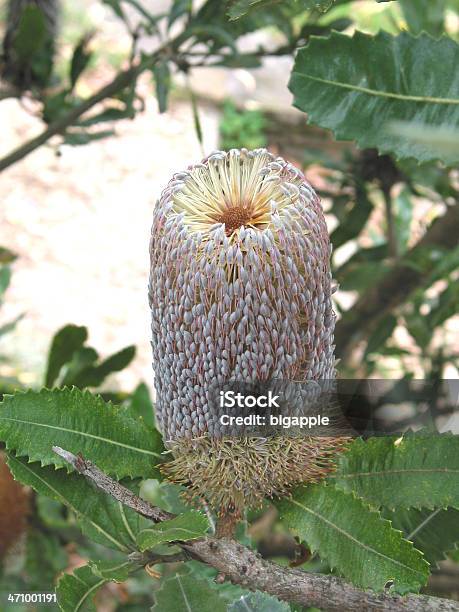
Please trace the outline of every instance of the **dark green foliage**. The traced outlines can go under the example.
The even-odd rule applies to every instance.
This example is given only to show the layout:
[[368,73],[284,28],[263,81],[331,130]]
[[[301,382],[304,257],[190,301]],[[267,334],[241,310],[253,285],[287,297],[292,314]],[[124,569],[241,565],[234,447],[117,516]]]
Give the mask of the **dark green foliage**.
[[73,325],[67,325],[57,332],[53,339],[49,354],[45,382],[46,387],[57,386],[75,386],[79,388],[94,387],[99,387],[110,374],[117,372],[127,367],[135,356],[135,346],[129,346],[101,361],[97,352],[91,347],[84,345],[88,337],[88,332],[86,328]]
[[427,561],[433,566],[438,566],[438,562],[447,558],[447,553],[456,548],[459,541],[459,511],[455,508],[439,508],[434,510],[424,509],[399,509],[395,512],[386,511],[386,517],[391,520],[393,526],[402,531],[405,537],[413,542],[416,548],[422,550]]
[[[422,163],[439,158],[438,151],[427,144],[408,143],[394,131],[388,129],[393,121],[411,121],[433,127],[459,128],[459,78],[453,67],[459,62],[459,45],[446,37],[437,41],[424,34],[414,37],[407,33],[401,33],[396,38],[382,31],[374,37],[357,32],[351,37],[334,32],[329,38],[312,38],[308,46],[298,52],[289,87],[295,96],[294,105],[308,113],[309,121],[332,130],[338,139],[355,140],[361,148],[377,147],[380,152],[393,154],[400,159],[413,157]],[[402,81],[398,67],[401,62],[404,68]],[[443,70],[434,70],[439,61]],[[423,81],[420,74],[428,74],[427,80]],[[373,65],[378,65],[380,69],[374,70]],[[459,161],[459,151],[454,161]]]
[[382,519],[379,514],[351,494],[347,495],[331,486],[316,485],[298,489],[290,499],[281,500],[277,505],[282,522],[297,535],[306,542],[312,551],[318,551],[338,572],[357,586],[382,591],[388,581],[394,580],[393,590],[399,593],[404,593],[417,590],[426,583],[428,575],[428,566],[420,552],[413,548],[411,543],[402,539],[400,532],[392,529],[389,522]]
[[116,474],[119,479],[127,476],[148,478],[156,475],[155,467],[161,459],[162,445],[159,433],[142,422],[129,417],[124,409],[105,402],[98,396],[74,388],[50,391],[45,389],[39,392],[28,391],[4,398],[0,408],[0,440],[5,441],[8,449],[12,450],[19,456],[27,455],[33,462],[39,460],[45,465],[63,466],[64,462],[51,449],[55,445],[75,453],[80,452],[109,473]]
[[4,52],[5,64],[3,68],[4,75],[16,86],[21,89],[35,88],[42,89],[48,85],[53,67],[54,39],[58,8],[57,3],[52,1],[43,3],[18,2],[10,1],[9,6],[7,29],[4,40]]
[[170,86],[170,72],[168,63],[164,61],[160,61],[153,66],[153,71],[155,82],[157,99],[160,113],[167,111],[167,103]]
[[175,612],[179,610],[187,610],[187,612],[226,612],[227,608],[226,601],[220,597],[218,590],[213,587],[208,581],[200,580],[190,574],[183,574],[177,573],[175,576],[164,581],[160,589],[155,596],[155,604],[152,609],[152,612]]
[[353,443],[349,451],[342,456],[337,472],[332,479],[340,489],[349,492],[353,491],[376,507],[385,506],[389,508],[434,508],[459,505],[459,436],[448,434],[439,435],[424,433],[409,435],[402,438],[388,437],[374,438],[367,441],[357,440]]

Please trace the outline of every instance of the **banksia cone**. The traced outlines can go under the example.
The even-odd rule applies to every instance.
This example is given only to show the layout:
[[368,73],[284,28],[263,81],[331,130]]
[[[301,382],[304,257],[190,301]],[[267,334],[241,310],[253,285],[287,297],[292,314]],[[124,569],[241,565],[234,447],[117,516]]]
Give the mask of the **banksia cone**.
[[164,468],[169,478],[186,485],[220,511],[230,508],[239,511],[244,507],[259,503],[263,497],[285,492],[292,484],[319,480],[332,469],[333,459],[344,443],[343,438],[274,435],[270,437],[225,436],[210,397],[211,388],[232,380],[250,383],[263,383],[274,379],[300,381],[331,379],[335,377],[333,335],[335,319],[331,301],[330,246],[326,224],[318,197],[299,170],[263,149],[248,151],[243,149],[216,153],[172,178],[155,207],[152,230],[150,287],[149,292],[152,320],[153,363],[157,396],[156,409],[157,422],[174,457]]

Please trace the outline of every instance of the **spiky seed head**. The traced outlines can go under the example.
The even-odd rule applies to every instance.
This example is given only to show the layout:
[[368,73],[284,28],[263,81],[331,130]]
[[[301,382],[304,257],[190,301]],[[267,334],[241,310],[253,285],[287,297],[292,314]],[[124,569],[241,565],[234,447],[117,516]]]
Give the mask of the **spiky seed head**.
[[171,477],[185,484],[217,506],[233,505],[238,508],[256,503],[265,496],[282,492],[293,483],[319,479],[331,469],[331,460],[343,443],[342,439],[310,438],[226,438],[208,396],[210,389],[231,379],[251,383],[280,379],[300,381],[330,379],[335,377],[333,335],[335,319],[331,303],[330,244],[323,212],[317,195],[297,168],[263,149],[218,151],[172,178],[155,207],[150,250],[151,260],[149,294],[152,319],[153,364],[155,377],[157,421],[175,458],[165,469]]

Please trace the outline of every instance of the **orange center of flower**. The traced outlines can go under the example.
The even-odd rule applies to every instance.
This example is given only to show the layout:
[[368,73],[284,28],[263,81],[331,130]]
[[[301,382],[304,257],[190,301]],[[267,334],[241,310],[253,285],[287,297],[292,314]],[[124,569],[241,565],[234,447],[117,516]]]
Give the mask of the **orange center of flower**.
[[225,224],[225,232],[228,237],[237,229],[242,226],[247,224],[251,219],[251,211],[243,206],[236,206],[226,210],[218,217],[217,222]]

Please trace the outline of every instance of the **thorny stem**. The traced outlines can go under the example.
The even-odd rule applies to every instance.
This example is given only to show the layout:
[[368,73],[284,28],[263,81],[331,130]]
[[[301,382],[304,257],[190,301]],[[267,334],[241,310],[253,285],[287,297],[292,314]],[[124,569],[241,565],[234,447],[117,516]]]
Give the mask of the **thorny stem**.
[[[459,612],[459,604],[454,601],[427,596],[411,595],[403,597],[387,593],[378,594],[368,591],[362,591],[334,576],[315,574],[296,569],[285,568],[263,558],[258,554],[232,539],[208,537],[199,540],[177,543],[190,557],[216,568],[220,579],[224,578],[247,589],[263,591],[282,600],[308,607],[315,606],[325,611],[336,612],[367,612],[371,610],[385,612]],[[92,463],[58,447],[53,447],[54,451],[104,492],[143,515],[157,522],[173,516],[141,499],[101,471]]]

